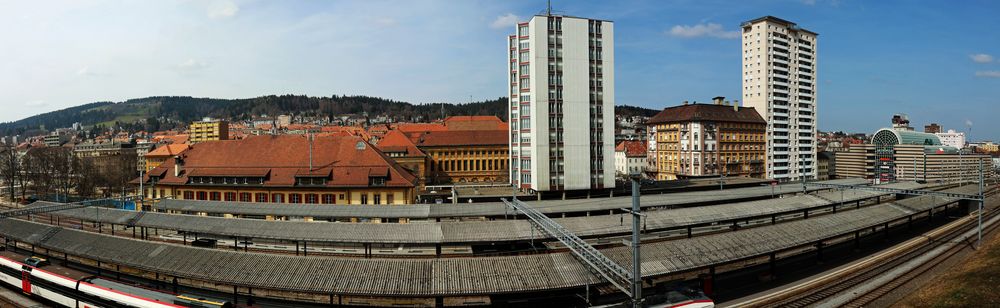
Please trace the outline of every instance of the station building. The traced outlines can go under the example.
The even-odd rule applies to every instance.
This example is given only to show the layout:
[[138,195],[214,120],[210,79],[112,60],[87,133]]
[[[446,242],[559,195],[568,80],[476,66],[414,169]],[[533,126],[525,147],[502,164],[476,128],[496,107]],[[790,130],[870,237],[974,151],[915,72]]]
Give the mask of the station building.
[[360,137],[347,135],[310,137],[303,135],[267,135],[248,137],[242,140],[207,141],[192,145],[189,149],[154,168],[142,178],[145,198],[168,198],[192,200],[319,204],[395,205],[410,204],[415,200],[415,176]]

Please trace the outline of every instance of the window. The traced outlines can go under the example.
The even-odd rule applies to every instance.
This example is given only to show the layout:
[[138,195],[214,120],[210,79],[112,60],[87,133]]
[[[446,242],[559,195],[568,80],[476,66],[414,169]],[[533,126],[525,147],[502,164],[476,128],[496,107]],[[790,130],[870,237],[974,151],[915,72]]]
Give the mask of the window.
[[345,195],[346,194],[339,194],[339,199],[342,200],[346,200]]
[[322,204],[331,204],[335,203],[334,200],[334,195],[332,194],[323,194],[322,197]]
[[318,195],[316,194],[306,194],[305,197],[305,203],[310,204],[314,204],[318,203]]
[[379,193],[375,193],[373,197],[373,204],[381,204],[381,194]]
[[218,192],[211,192],[209,196],[211,201],[220,201],[221,197],[220,199],[221,194]]
[[207,193],[203,191],[198,191],[196,195],[197,195],[197,200],[207,200]]
[[394,202],[394,194],[390,193],[388,194],[387,195],[387,200],[386,204],[393,204]]
[[289,194],[289,203],[302,203],[302,195],[300,194]]
[[268,197],[267,193],[257,193],[256,196],[256,202],[264,203],[268,202]]
[[231,201],[236,201],[236,193],[234,192],[226,192],[224,195],[224,201],[228,201],[233,202]]
[[251,202],[251,194],[249,193],[240,193],[239,197],[239,201],[242,202]]
[[386,177],[371,177],[370,180],[370,186],[385,186],[386,182]]
[[362,195],[361,193],[360,202],[362,204],[368,204],[368,197],[367,193],[363,193]]
[[272,202],[275,203],[284,203],[284,195],[282,194],[272,194]]
[[191,200],[195,199],[194,197],[194,193],[191,191],[184,191],[183,194],[183,199],[187,200]]

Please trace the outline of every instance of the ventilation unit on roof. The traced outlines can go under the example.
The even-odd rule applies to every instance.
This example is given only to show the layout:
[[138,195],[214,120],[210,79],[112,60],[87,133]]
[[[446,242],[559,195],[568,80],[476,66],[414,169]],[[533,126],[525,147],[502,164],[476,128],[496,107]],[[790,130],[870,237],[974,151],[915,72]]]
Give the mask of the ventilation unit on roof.
[[364,142],[362,141],[358,141],[356,144],[356,149],[359,150],[364,150],[366,146]]

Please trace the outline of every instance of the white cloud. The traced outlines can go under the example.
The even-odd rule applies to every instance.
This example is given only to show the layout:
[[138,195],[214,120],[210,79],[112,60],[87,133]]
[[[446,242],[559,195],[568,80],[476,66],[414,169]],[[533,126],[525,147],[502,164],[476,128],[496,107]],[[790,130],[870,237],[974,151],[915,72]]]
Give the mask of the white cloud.
[[235,16],[239,11],[239,6],[233,2],[228,0],[222,0],[218,1],[213,1],[208,7],[208,17],[215,19],[220,19],[229,18]]
[[706,24],[699,24],[691,26],[681,25],[676,25],[669,30],[668,34],[672,36],[685,38],[710,37],[729,39],[739,38],[740,36],[739,31],[724,31],[722,25],[715,23],[708,23]]
[[79,76],[83,76],[90,75],[92,74],[89,69],[89,66],[84,66],[78,70],[76,74]]
[[974,62],[981,63],[988,63],[993,62],[994,59],[992,55],[986,54],[972,54],[974,55],[970,55],[970,57]]
[[1000,78],[1000,71],[977,71],[975,74],[976,77],[991,78]]
[[494,29],[506,29],[514,27],[520,19],[520,17],[511,13],[507,13],[507,14],[499,16],[491,23],[490,27]]
[[192,58],[185,61],[179,64],[175,65],[175,68],[185,71],[194,71],[203,69],[209,67],[209,64],[203,61],[196,60]]

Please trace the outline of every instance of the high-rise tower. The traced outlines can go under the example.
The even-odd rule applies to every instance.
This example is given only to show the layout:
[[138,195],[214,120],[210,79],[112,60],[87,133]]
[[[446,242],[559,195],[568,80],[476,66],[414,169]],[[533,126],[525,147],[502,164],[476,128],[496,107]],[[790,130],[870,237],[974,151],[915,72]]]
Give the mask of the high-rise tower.
[[817,33],[803,29],[794,23],[771,16],[766,16],[742,23],[742,78],[744,106],[753,107],[768,122],[767,131],[766,161],[767,177],[782,181],[800,180],[803,175],[812,180],[816,175],[817,94]]
[[508,64],[510,111],[511,180],[518,188],[542,191],[579,190],[613,188],[615,184],[614,171],[614,38],[613,25],[611,21],[547,14],[534,16],[530,21],[516,25],[516,34],[508,37]]

